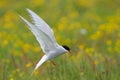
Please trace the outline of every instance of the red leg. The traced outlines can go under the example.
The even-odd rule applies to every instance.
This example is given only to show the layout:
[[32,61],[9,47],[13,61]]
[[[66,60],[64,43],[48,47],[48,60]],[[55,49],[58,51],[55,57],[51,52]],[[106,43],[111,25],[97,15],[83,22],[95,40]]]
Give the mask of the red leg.
[[51,61],[54,66],[56,66],[56,63],[53,61]]

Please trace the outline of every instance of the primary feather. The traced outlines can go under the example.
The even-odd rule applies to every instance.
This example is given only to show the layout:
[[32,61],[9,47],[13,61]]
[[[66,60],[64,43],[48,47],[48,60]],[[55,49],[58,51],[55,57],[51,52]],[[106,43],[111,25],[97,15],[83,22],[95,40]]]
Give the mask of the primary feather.
[[[33,19],[35,23],[33,24],[32,24],[24,18],[21,16],[20,17],[28,26],[29,28],[35,36],[41,47],[43,51],[43,52],[47,54],[49,51],[57,46],[57,44],[53,34],[52,29],[50,29],[50,27],[40,18],[36,15],[34,14],[36,13],[34,13],[28,9],[26,10],[29,10],[29,13],[32,14],[30,15],[35,17]],[[40,21],[37,21],[38,20]],[[42,24],[39,24],[40,23]]]
[[29,12],[29,13],[33,21],[33,22],[35,25],[37,27],[47,35],[49,35],[47,36],[51,38],[50,39],[54,42],[52,43],[56,43],[56,42],[53,31],[45,21],[44,23],[44,20],[35,13],[29,9],[26,10]]

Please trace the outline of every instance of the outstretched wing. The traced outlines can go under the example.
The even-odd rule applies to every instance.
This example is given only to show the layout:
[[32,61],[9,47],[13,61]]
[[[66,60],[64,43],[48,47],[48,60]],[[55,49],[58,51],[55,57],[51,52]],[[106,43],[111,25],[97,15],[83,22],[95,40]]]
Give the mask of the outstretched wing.
[[31,17],[35,26],[47,35],[48,35],[48,36],[53,42],[54,43],[56,44],[56,42],[53,31],[45,21],[35,13],[29,9],[27,9],[27,10]]
[[[19,17],[27,24],[29,28],[32,32],[36,38],[40,45],[44,53],[47,53],[45,54],[49,53],[49,51],[55,48],[55,45],[53,45],[57,42],[53,41],[52,36],[51,37],[49,33],[49,36],[48,34],[45,30],[44,25],[45,27],[45,25],[41,23],[42,25],[41,24],[42,27],[39,28],[38,26],[37,28],[37,25],[32,24],[24,18],[21,16]],[[48,30],[50,29],[46,29],[50,32],[52,32]],[[40,28],[42,28],[43,27],[43,29]],[[54,36],[53,35],[53,37],[54,37]]]

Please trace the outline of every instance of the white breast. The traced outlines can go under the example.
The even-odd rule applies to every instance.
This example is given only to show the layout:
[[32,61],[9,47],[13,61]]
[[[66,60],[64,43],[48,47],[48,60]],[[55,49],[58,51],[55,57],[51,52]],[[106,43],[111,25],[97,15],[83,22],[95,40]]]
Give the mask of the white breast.
[[47,54],[48,58],[51,59],[60,55],[68,51],[66,50],[61,46],[57,46],[59,47],[55,47],[57,48],[51,51]]

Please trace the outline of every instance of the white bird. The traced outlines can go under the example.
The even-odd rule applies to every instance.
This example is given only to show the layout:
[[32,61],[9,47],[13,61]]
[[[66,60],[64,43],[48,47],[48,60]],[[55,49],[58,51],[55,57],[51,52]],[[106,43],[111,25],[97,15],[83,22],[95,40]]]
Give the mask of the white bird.
[[70,54],[70,50],[69,47],[64,45],[62,46],[61,46],[57,43],[55,38],[54,35],[53,31],[46,22],[35,13],[29,9],[26,9],[30,15],[33,21],[33,23],[31,23],[21,16],[20,17],[28,26],[29,28],[32,32],[36,38],[40,45],[42,50],[45,54],[37,64],[34,70],[34,71],[38,69],[45,61],[50,60],[66,52],[69,52]]

